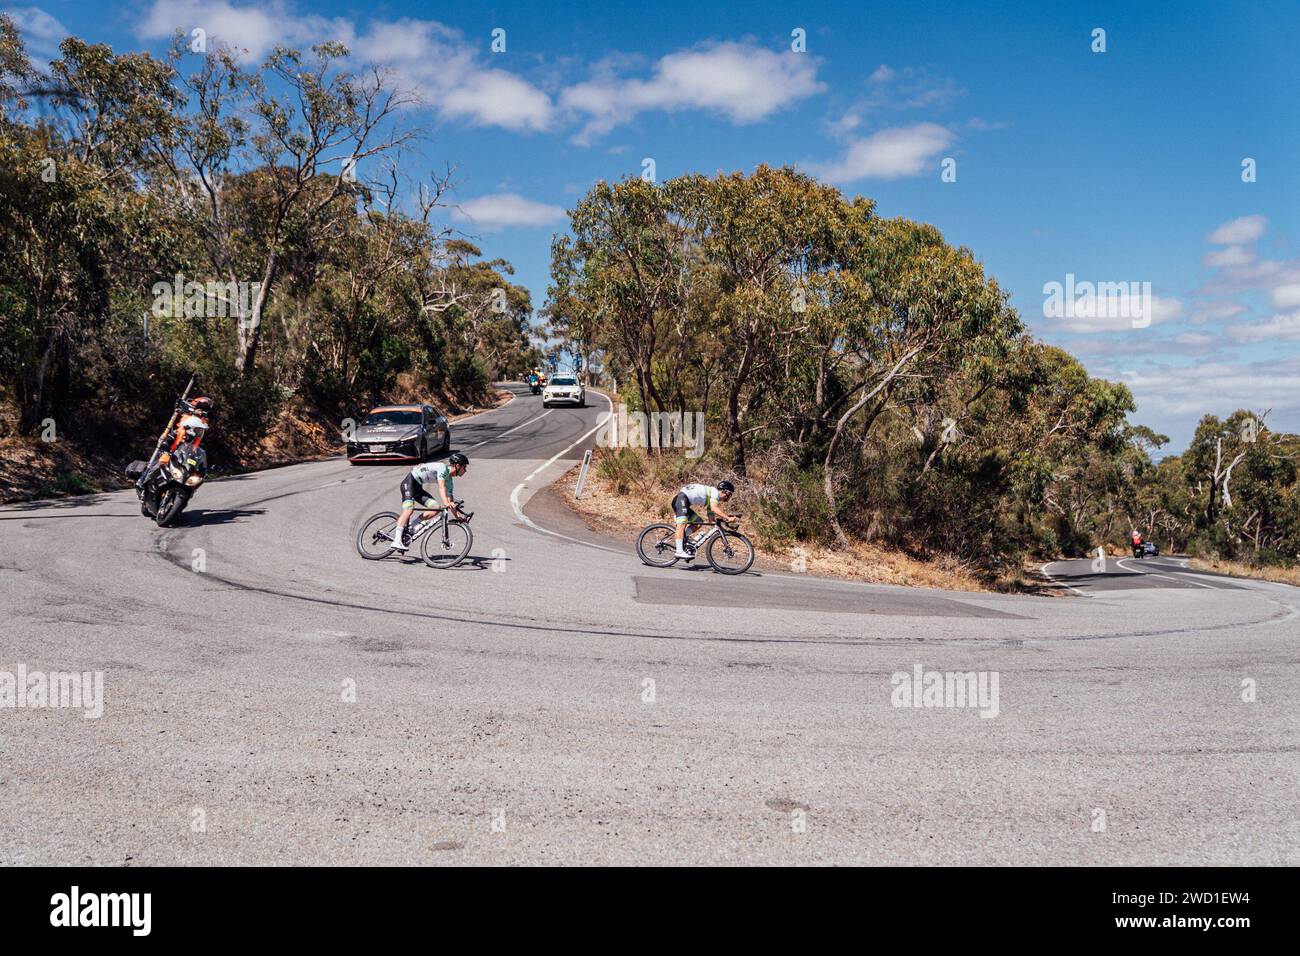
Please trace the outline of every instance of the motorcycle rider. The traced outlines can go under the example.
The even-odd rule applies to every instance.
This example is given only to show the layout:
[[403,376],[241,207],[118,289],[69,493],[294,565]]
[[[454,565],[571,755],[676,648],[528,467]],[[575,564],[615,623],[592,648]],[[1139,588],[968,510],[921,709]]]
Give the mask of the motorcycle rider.
[[174,450],[182,441],[182,432],[187,429],[197,434],[196,441],[200,443],[209,426],[208,422],[213,406],[212,399],[201,396],[191,401],[178,400],[175,409],[176,413],[184,416],[177,426],[170,450]]
[[736,523],[739,519],[728,514],[721,509],[720,504],[730,500],[736,490],[730,480],[721,480],[716,487],[694,482],[683,487],[672,500],[675,528],[675,555],[679,558],[688,558],[692,556],[685,548],[684,540],[688,524],[692,535],[706,519],[699,515],[695,509],[703,510],[708,518],[716,516],[728,521]]
[[1143,553],[1144,547],[1144,539],[1141,531],[1135,528],[1132,532],[1131,541],[1132,539],[1132,548],[1134,556],[1137,557]]
[[160,454],[158,460],[140,476],[137,482],[138,487],[144,487],[159,468],[169,460],[169,455],[185,442],[193,442],[197,450],[209,427],[208,420],[214,406],[213,401],[209,397],[201,396],[189,401],[182,399],[178,400],[175,406],[175,414],[181,417],[169,435],[170,443],[165,438],[163,443],[168,444],[166,452]]
[[[401,483],[402,511],[392,536],[394,550],[407,551],[411,537],[408,528],[413,513],[417,507],[424,509],[420,521],[445,508],[450,511],[452,518],[464,518],[455,505],[453,498],[454,478],[466,473],[468,462],[467,456],[460,452],[453,452],[445,461],[422,463],[413,468]],[[436,483],[437,496],[431,496],[426,486]]]

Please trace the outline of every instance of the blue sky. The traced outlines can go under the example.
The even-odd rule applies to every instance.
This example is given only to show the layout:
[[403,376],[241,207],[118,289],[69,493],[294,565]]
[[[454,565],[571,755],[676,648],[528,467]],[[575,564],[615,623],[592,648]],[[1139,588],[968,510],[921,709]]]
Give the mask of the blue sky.
[[[539,307],[545,299],[551,233],[563,227],[563,211],[597,179],[637,175],[650,157],[658,178],[789,163],[877,200],[880,214],[928,221],[977,254],[1038,336],[1078,355],[1093,373],[1129,383],[1138,400],[1137,420],[1165,432],[1180,451],[1202,413],[1271,409],[1269,424],[1300,432],[1300,201],[1300,3],[1010,4],[727,4],[656,2],[444,4],[214,0],[50,0],[8,5],[36,54],[49,55],[64,31],[125,49],[164,50],[173,30],[198,28],[260,56],[277,43],[304,46],[325,38],[343,39],[360,59],[389,65],[426,99],[415,119],[430,131],[420,151],[426,167],[456,166],[455,224],[477,238],[488,255],[509,258]],[[1044,316],[1044,284],[1075,282],[1150,282],[1154,298],[1149,325],[1126,318]],[[941,163],[956,161],[956,182],[941,181]],[[806,32],[806,52],[791,51],[796,27]],[[493,29],[505,30],[505,52],[492,52]],[[1241,180],[1246,157],[1256,163],[1256,182]],[[1105,52],[1092,52],[1096,28],[1105,29]]]

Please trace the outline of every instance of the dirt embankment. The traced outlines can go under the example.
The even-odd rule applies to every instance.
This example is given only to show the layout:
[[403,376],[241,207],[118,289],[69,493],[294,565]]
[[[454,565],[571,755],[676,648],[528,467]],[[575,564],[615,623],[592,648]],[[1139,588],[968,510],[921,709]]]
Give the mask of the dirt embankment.
[[[147,457],[157,439],[156,434],[117,452],[85,447],[57,436],[48,442],[40,437],[11,436],[0,439],[0,504],[85,494],[131,487],[123,475],[124,466],[132,459]],[[327,458],[343,453],[343,445],[332,417],[295,404],[282,411],[257,445],[233,462],[213,462],[230,472],[238,473]],[[463,407],[444,397],[431,399],[454,421],[505,403],[510,399],[510,392],[494,388],[490,404]],[[221,427],[218,415],[213,429]]]
[[[776,543],[765,541],[742,523],[742,529],[755,542],[758,569],[876,583],[966,591],[990,591],[1053,594],[1050,584],[1029,568],[993,581],[952,559],[942,558],[929,563],[900,552],[856,541],[846,550],[829,548],[809,543]],[[637,482],[621,495],[613,482],[599,475],[597,464],[602,450],[597,450],[586,480],[581,500],[574,495],[579,468],[575,467],[554,485],[568,507],[595,533],[633,546],[637,535],[647,524],[672,521],[671,500],[677,489],[651,481]],[[739,512],[745,512],[743,500]]]

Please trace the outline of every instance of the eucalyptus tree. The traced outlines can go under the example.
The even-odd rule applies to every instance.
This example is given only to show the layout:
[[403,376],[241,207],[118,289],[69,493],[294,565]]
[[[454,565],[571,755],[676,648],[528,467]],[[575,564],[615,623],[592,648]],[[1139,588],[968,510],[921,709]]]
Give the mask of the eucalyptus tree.
[[[374,67],[355,73],[345,67],[350,51],[335,41],[314,46],[309,57],[287,47],[277,47],[258,70],[250,69],[235,51],[223,47],[203,55],[199,67],[183,80],[192,108],[158,157],[170,178],[171,197],[196,228],[210,269],[233,284],[257,278],[256,293],[246,307],[241,303],[234,308],[237,325],[236,368],[248,375],[254,368],[261,337],[263,315],[287,255],[337,238],[345,212],[354,210],[364,185],[361,175],[363,161],[397,150],[417,134],[396,122],[402,109],[417,102],[414,96],[396,87],[387,73]],[[255,170],[258,188],[241,194],[251,206],[236,229],[237,210],[232,210],[233,182]],[[173,62],[179,65],[186,55],[179,43],[173,52]]]

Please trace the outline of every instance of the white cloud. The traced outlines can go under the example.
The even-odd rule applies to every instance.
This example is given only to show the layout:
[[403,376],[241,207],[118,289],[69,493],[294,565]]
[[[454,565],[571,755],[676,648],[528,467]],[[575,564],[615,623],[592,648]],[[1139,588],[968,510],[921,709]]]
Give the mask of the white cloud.
[[1300,306],[1300,283],[1291,283],[1277,286],[1272,289],[1271,296],[1273,306],[1282,309]]
[[1261,215],[1248,215],[1231,220],[1222,224],[1215,229],[1206,237],[1206,241],[1213,244],[1228,245],[1237,245],[1254,241],[1264,234],[1267,223],[1267,218]]
[[719,42],[667,54],[654,65],[650,79],[621,78],[611,69],[601,69],[593,79],[567,88],[561,96],[561,106],[588,117],[577,141],[586,142],[645,111],[698,109],[718,113],[737,125],[756,122],[825,88],[816,80],[817,61],[807,54],[779,53],[749,43]]
[[548,128],[552,119],[552,105],[549,96],[523,79],[501,70],[488,70],[475,73],[463,83],[447,91],[439,100],[439,108],[446,116],[466,119],[480,125],[496,125],[516,131],[541,130]]
[[247,51],[252,58],[261,58],[278,45],[304,47],[327,40],[338,40],[348,47],[358,61],[390,69],[401,86],[420,95],[423,101],[443,118],[523,132],[547,129],[553,121],[554,107],[548,95],[529,81],[506,71],[486,66],[478,51],[456,30],[435,21],[410,18],[368,21],[360,28],[347,19],[300,14],[285,0],[257,4],[239,4],[226,0],[155,0],[135,28],[142,39],[170,38],[178,28],[187,34],[197,26],[207,31],[209,43],[222,42]]
[[953,142],[954,136],[947,128],[931,123],[921,123],[912,126],[884,129],[850,144],[842,158],[836,162],[808,164],[810,169],[832,183],[847,183],[869,178],[892,179],[918,175],[929,169],[938,174],[934,159]]
[[1300,342],[1300,310],[1289,314],[1276,314],[1269,319],[1258,322],[1237,324],[1228,327],[1227,333],[1234,341],[1244,344],[1253,344],[1270,341]]
[[1189,440],[1196,421],[1206,414],[1225,416],[1238,409],[1273,410],[1268,420],[1271,427],[1295,431],[1300,425],[1300,358],[1291,356],[1254,362],[1153,363],[1127,373],[1100,366],[1089,370],[1102,377],[1123,381],[1133,392],[1139,407],[1138,419],[1172,436],[1171,450],[1177,452]]
[[478,231],[489,232],[511,227],[534,228],[554,224],[564,219],[567,213],[563,207],[541,203],[526,198],[516,193],[506,192],[473,198],[460,204],[455,214],[457,220],[469,223]]
[[1250,264],[1254,259],[1253,251],[1239,245],[1229,245],[1222,249],[1215,250],[1207,254],[1204,261],[1207,266],[1218,268],[1244,267]]
[[29,6],[17,6],[5,9],[18,28],[34,66],[44,67],[48,62],[62,58],[58,47],[59,43],[70,34],[60,21],[40,8]]
[[296,16],[284,3],[277,0],[261,4],[240,6],[225,0],[155,0],[135,27],[137,35],[144,39],[168,39],[179,30],[188,35],[195,29],[204,29],[209,41],[224,43],[236,48],[247,50],[251,57],[259,58],[267,54],[278,44],[293,45],[309,42],[314,37],[322,38],[329,21],[317,16]]
[[1235,302],[1206,302],[1197,306],[1190,320],[1195,324],[1203,324],[1207,322],[1232,318],[1247,310],[1245,306]]

